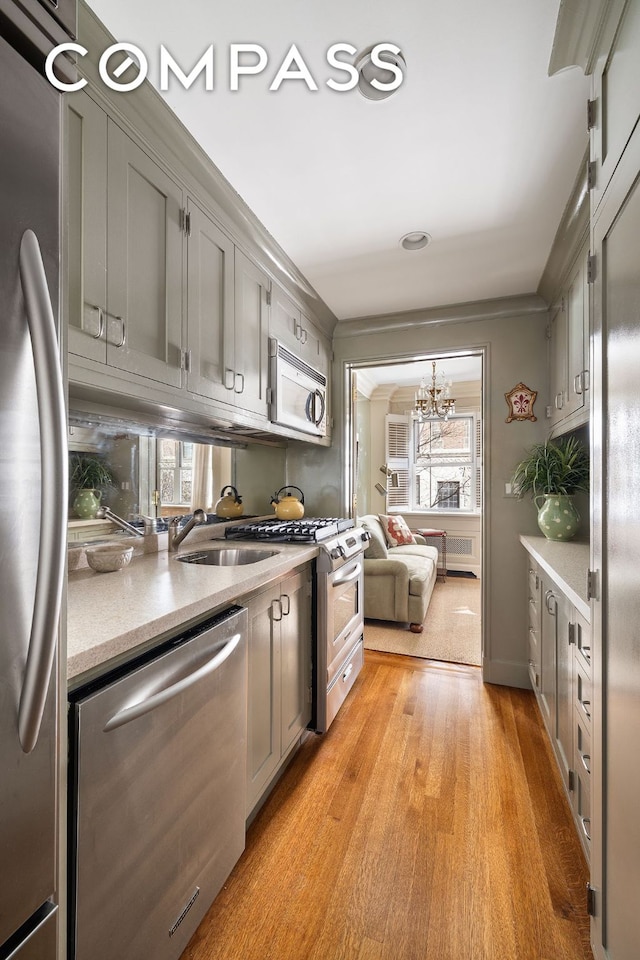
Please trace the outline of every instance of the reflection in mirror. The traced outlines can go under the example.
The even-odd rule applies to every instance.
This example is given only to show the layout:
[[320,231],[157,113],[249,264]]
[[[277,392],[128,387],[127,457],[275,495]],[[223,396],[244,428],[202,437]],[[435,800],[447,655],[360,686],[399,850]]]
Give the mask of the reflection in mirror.
[[[109,507],[114,513],[129,521],[147,517],[169,517],[189,513],[196,507],[212,511],[220,489],[231,478],[231,451],[225,448],[171,439],[158,439],[129,432],[119,434],[103,433],[97,428],[69,426],[70,471],[69,520],[92,520],[99,506]],[[85,495],[81,490],[94,490],[93,494]]]

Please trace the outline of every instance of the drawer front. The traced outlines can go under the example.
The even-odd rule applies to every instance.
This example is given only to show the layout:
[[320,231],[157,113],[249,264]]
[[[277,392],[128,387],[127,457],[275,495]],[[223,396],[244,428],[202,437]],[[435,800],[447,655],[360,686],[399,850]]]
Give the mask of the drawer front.
[[578,713],[590,732],[591,726],[592,702],[592,689],[591,676],[582,666],[578,657],[574,657],[574,680],[575,706]]
[[582,669],[590,676],[591,674],[591,628],[589,623],[581,616],[577,614],[576,621],[576,654],[580,660]]
[[576,710],[574,731],[575,741],[575,748],[573,806],[579,832],[586,852],[589,853],[591,842],[591,738],[589,730],[584,723],[580,714]]

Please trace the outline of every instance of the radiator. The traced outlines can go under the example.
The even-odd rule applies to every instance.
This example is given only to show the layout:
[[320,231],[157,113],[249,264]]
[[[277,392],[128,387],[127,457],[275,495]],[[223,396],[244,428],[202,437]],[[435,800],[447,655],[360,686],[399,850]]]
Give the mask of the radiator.
[[[474,542],[472,538],[468,537],[457,537],[447,536],[447,557],[456,556],[472,556]],[[442,537],[430,537],[428,536],[424,538],[429,546],[435,546],[441,554],[442,541]]]

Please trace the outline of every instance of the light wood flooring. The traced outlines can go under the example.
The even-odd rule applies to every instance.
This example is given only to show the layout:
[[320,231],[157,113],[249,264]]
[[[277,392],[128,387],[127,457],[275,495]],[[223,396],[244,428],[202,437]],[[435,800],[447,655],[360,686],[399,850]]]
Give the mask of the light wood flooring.
[[246,851],[183,955],[183,960],[584,960],[592,958],[585,904],[586,867],[532,692],[482,684],[479,669],[367,651],[364,670],[327,735],[307,740],[249,830]]

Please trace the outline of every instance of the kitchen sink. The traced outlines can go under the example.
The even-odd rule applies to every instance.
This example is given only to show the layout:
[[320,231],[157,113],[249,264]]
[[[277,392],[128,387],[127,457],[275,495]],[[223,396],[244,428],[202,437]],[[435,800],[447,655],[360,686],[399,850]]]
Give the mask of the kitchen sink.
[[178,556],[177,559],[183,562],[196,564],[207,565],[234,566],[255,563],[276,555],[278,551],[262,549],[230,548],[221,548],[223,549],[210,550],[191,553]]

